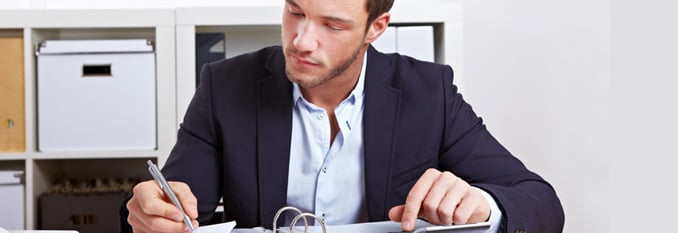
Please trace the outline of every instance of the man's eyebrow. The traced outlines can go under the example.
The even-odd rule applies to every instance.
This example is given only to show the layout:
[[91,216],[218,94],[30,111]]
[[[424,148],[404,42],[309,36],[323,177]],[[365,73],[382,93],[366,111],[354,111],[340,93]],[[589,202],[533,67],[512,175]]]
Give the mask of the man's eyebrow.
[[300,8],[300,7],[297,3],[292,0],[286,0],[286,4],[287,3],[291,5],[296,8]]
[[[355,23],[353,20],[347,19],[342,18],[333,16],[323,16],[322,18],[326,20],[343,24],[350,25],[355,25]],[[291,5],[293,7],[298,8],[302,8],[293,0],[285,0],[287,4]]]
[[324,18],[326,20],[335,22],[343,24],[352,25],[350,26],[355,25],[355,22],[353,20],[336,17],[330,16],[325,16],[321,17]]

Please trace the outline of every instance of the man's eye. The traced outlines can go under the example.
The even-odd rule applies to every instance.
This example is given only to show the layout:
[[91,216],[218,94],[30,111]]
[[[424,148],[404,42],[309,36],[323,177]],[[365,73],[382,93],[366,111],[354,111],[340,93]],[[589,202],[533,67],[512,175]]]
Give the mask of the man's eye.
[[303,13],[298,12],[291,9],[288,9],[288,11],[291,15],[298,16],[303,16]]
[[331,24],[325,24],[325,26],[332,30],[338,31],[343,29],[342,28]]

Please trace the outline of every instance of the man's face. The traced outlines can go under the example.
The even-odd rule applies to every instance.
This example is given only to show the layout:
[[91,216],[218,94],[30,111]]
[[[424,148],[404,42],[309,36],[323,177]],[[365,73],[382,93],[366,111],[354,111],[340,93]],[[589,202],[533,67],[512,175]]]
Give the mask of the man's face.
[[286,0],[283,16],[282,37],[282,42],[286,63],[286,72],[289,79],[305,88],[316,87],[341,74],[355,63],[356,59],[365,43],[366,25],[368,14],[365,9],[365,0]]

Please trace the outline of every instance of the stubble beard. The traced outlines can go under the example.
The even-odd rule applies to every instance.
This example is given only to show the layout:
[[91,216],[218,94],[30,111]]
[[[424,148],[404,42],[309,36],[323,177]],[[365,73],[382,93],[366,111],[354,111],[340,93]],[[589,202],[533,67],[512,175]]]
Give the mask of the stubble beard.
[[[288,67],[286,67],[286,74],[289,80],[296,83],[301,87],[306,88],[311,88],[319,86],[334,78],[339,75],[343,73],[356,61],[362,47],[360,44],[355,50],[351,57],[350,57],[338,66],[332,70],[326,75],[320,77],[320,78],[308,80],[297,79],[292,73]],[[292,51],[291,54],[296,54],[296,51]]]

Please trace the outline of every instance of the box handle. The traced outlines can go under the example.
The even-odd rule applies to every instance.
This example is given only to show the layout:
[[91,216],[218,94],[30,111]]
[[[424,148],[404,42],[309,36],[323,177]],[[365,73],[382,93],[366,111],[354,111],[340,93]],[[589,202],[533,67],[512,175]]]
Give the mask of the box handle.
[[10,128],[10,129],[14,127],[14,121],[11,119],[6,119],[8,120],[4,121],[4,124],[3,124],[6,128]]
[[83,64],[82,69],[82,78],[103,77],[111,77],[112,75],[111,68],[112,64]]

